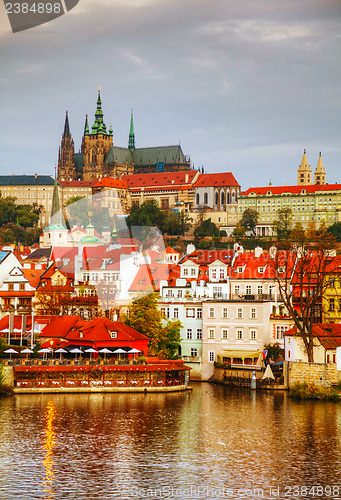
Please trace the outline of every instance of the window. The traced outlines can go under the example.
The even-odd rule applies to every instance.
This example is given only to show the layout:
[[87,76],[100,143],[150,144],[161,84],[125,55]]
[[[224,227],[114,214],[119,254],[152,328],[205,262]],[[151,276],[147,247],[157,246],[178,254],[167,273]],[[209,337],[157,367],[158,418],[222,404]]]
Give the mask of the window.
[[191,357],[196,357],[198,356],[198,352],[196,348],[191,348]]
[[243,266],[238,266],[237,271],[238,273],[242,273],[243,271]]
[[225,279],[225,273],[224,269],[220,269],[220,279]]
[[191,328],[187,328],[186,334],[186,338],[189,340],[193,339],[192,338],[192,330]]
[[240,286],[238,285],[237,284],[234,288],[234,294],[239,295],[240,291]]
[[251,285],[247,285],[246,288],[246,295],[251,295],[252,291],[252,289]]
[[228,318],[228,309],[227,307],[223,307],[222,312],[222,318]]
[[251,308],[250,314],[250,318],[252,319],[256,319],[256,308]]
[[117,333],[119,332],[115,331],[111,331],[111,335],[110,333],[111,338],[117,338]]
[[250,330],[250,340],[256,340],[256,330]]
[[25,283],[20,283],[20,290],[23,291],[25,290]]
[[195,309],[193,308],[186,308],[186,317],[189,318],[194,318],[195,316]]
[[204,205],[207,205],[208,203],[208,194],[206,193],[204,193]]
[[166,309],[163,307],[161,307],[161,317],[164,318],[166,317]]
[[264,273],[264,267],[259,267],[258,270],[259,273]]
[[162,210],[166,210],[169,209],[169,198],[163,198],[165,199],[161,199],[161,208]]
[[243,309],[241,308],[237,308],[237,317],[238,319],[242,319],[243,317]]
[[208,332],[208,338],[213,339],[215,338],[215,329],[211,328],[210,328]]
[[237,330],[237,333],[236,338],[239,340],[243,339],[243,330]]
[[215,309],[214,307],[210,307],[209,310],[209,318],[215,318]]
[[258,286],[257,291],[258,295],[262,295],[263,293],[263,287],[262,286]]
[[[283,337],[284,332],[288,330],[289,328],[289,326],[287,325],[276,325],[276,339],[280,340],[284,338]],[[288,339],[289,344],[290,343],[290,339]]]
[[202,329],[200,328],[199,327],[196,331],[196,338],[199,340],[203,339],[202,338]]
[[13,291],[14,289],[14,284],[13,283],[9,283],[8,286],[8,290]]
[[196,276],[196,269],[195,268],[191,268],[191,276]]
[[202,319],[202,308],[197,308],[197,319]]
[[210,351],[208,354],[209,363],[210,362],[214,362],[215,355],[214,352]]
[[173,314],[173,318],[178,319],[179,315],[179,310],[178,308],[174,308]]
[[212,268],[212,279],[216,279],[217,277],[217,270],[216,268]]
[[227,329],[223,329],[222,332],[222,339],[228,339],[228,331]]
[[334,298],[330,298],[332,299],[329,299],[329,311],[334,311],[335,309],[335,302]]
[[183,274],[184,276],[188,276],[189,275],[188,268],[183,268]]

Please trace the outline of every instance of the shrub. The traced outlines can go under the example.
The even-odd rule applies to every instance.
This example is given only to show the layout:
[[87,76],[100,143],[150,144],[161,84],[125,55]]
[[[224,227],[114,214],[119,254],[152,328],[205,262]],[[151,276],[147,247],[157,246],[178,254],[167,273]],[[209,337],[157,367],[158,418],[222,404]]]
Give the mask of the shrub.
[[317,386],[313,383],[299,382],[294,384],[290,391],[290,397],[297,399],[313,399],[330,400],[339,401],[340,397],[334,388],[328,387],[323,387]]

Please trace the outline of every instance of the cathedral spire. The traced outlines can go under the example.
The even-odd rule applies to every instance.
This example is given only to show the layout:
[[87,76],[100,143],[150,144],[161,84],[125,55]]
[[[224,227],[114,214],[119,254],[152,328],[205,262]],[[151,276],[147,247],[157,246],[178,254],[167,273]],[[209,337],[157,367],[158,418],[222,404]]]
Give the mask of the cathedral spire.
[[98,92],[97,105],[95,115],[95,121],[92,127],[91,135],[96,135],[100,134],[107,135],[106,125],[103,121],[103,117],[102,104],[100,92],[100,87],[98,88]]
[[51,226],[65,228],[61,209],[58,188],[58,184],[57,177],[55,174],[54,186],[52,202],[50,227],[51,229]]
[[66,111],[65,123],[64,128],[63,137],[71,137],[69,124],[68,115],[68,111]]
[[84,136],[87,135],[89,135],[89,130],[88,117],[86,113],[85,123],[84,130]]
[[131,110],[131,118],[130,127],[129,140],[128,147],[132,154],[134,152],[135,148],[135,136],[134,132],[133,115],[133,110]]

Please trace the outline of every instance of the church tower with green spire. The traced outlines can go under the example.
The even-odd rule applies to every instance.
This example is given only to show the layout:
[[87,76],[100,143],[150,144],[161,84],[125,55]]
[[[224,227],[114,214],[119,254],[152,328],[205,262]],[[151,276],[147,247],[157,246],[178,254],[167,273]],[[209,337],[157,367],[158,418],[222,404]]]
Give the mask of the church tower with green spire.
[[103,117],[102,104],[100,89],[98,89],[97,104],[95,114],[95,119],[90,132],[87,120],[86,120],[82,145],[83,161],[83,172],[82,179],[88,181],[99,177],[106,174],[104,165],[107,155],[113,145],[113,133],[111,127],[108,133]]
[[73,180],[77,179],[77,174],[76,172],[75,159],[74,143],[70,131],[68,113],[66,110],[66,115],[65,119],[64,130],[62,136],[61,145],[59,149],[58,160],[58,180]]
[[131,112],[131,118],[130,129],[129,138],[128,147],[131,153],[133,154],[135,149],[135,136],[134,131],[133,116],[133,112]]

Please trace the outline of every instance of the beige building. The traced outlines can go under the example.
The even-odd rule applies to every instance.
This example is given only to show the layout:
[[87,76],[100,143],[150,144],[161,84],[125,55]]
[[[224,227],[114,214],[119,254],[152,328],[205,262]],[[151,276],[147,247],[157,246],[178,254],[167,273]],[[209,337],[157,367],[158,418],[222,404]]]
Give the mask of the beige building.
[[0,189],[2,197],[12,197],[16,198],[16,204],[22,204],[33,205],[34,203],[42,206],[42,211],[40,215],[40,224],[43,226],[49,223],[49,215],[51,211],[54,186],[54,180],[51,176],[45,175],[12,175],[0,176]]
[[326,175],[320,154],[314,176],[314,185],[311,181],[312,175],[305,151],[298,172],[298,186],[280,186],[252,187],[241,193],[238,202],[238,221],[242,218],[244,211],[248,209],[256,210],[259,215],[259,219],[256,230],[258,236],[273,236],[273,223],[277,218],[279,209],[289,208],[292,212],[292,226],[299,222],[305,230],[314,222],[318,227],[322,222],[328,226],[341,221],[341,184],[326,184]]

